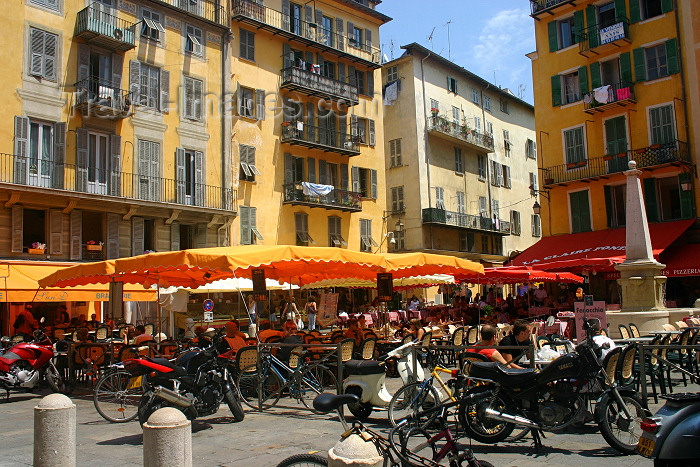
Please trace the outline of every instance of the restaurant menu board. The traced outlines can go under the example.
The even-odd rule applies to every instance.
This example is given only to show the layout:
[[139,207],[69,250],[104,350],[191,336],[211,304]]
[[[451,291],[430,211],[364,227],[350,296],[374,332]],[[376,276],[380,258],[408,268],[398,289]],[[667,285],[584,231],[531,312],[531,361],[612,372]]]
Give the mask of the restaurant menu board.
[[336,322],[337,320],[337,309],[339,294],[337,293],[326,293],[321,296],[318,305],[317,323],[321,326],[326,327]]
[[586,319],[598,318],[600,321],[602,329],[607,329],[606,306],[606,301],[594,301],[592,306],[586,306],[584,302],[574,302],[574,308],[575,320],[577,341],[580,342],[584,339],[586,335],[583,327],[584,311]]

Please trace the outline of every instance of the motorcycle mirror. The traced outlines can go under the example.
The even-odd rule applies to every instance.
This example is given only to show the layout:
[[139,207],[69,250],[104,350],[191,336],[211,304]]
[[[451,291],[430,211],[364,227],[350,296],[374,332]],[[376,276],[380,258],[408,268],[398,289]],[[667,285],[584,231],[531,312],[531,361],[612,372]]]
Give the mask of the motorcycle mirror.
[[549,316],[547,319],[547,326],[551,326],[550,327],[554,325],[555,320],[554,316]]

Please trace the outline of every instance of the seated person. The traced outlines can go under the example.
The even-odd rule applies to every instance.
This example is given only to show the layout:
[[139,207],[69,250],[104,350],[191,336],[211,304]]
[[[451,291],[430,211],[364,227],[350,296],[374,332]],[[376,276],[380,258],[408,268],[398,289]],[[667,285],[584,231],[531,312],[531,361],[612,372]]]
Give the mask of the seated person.
[[83,343],[90,342],[89,336],[89,332],[88,328],[84,327],[82,327],[77,329],[76,334],[76,343]]
[[207,329],[202,326],[196,326],[194,330],[195,336],[190,343],[194,346],[202,348],[208,346],[211,341],[209,337],[206,335]]
[[142,324],[135,327],[135,336],[133,339],[133,345],[139,345],[144,342],[149,341],[153,341],[154,339],[152,335],[145,332],[145,328]]
[[610,351],[617,347],[616,346],[615,342],[607,336],[603,335],[601,327],[600,320],[596,318],[588,319],[588,323],[591,329],[594,334],[593,339],[596,344],[601,348],[601,353],[600,360],[602,361]]
[[522,368],[513,362],[522,356],[526,351],[530,343],[530,332],[529,323],[525,320],[519,319],[514,322],[512,333],[501,340],[498,345],[501,346],[516,346],[524,348],[522,349],[504,349],[501,353],[504,358],[511,368]]
[[408,332],[414,335],[417,340],[421,341],[425,333],[425,331],[422,326],[421,320],[413,318],[409,322],[409,327]]
[[[302,337],[297,334],[298,329],[296,324],[292,320],[288,320],[283,324],[284,337],[281,343],[288,344],[303,344]],[[288,364],[293,346],[285,346],[280,348],[277,354],[277,358],[283,362]]]
[[95,330],[102,324],[101,322],[97,320],[97,316],[94,312],[92,315],[91,313],[91,320],[87,322],[87,325],[90,330]]
[[[477,347],[491,347],[496,345],[496,341],[497,327],[488,324],[481,327],[481,340],[474,345]],[[484,355],[492,361],[507,365],[506,359],[503,356],[497,349],[489,348],[483,348],[479,349],[474,349],[474,352]],[[516,365],[511,364],[511,367],[520,368]]]
[[222,354],[225,356],[231,358],[235,356],[239,349],[247,345],[245,339],[245,335],[240,330],[239,324],[237,320],[233,319],[225,324],[226,333],[224,339],[229,348]]
[[353,318],[348,320],[347,323],[348,328],[345,332],[344,337],[347,338],[354,339],[356,344],[356,345],[360,345],[363,339],[363,333],[359,326],[359,321]]
[[274,330],[272,328],[272,323],[268,320],[264,320],[260,322],[260,330],[257,334],[258,340],[261,342],[267,342],[269,338],[274,337],[278,337],[282,338],[284,335],[284,331]]

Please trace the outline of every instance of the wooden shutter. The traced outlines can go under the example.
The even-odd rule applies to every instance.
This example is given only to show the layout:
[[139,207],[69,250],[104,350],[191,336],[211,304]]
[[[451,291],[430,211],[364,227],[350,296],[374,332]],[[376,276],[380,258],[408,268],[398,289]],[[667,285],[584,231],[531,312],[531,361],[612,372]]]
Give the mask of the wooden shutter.
[[693,190],[685,191],[681,188],[681,183],[688,182],[692,182],[691,173],[684,172],[679,174],[678,178],[680,197],[681,219],[688,219],[692,218],[693,210]]
[[46,33],[40,29],[30,28],[30,63],[29,74],[36,76],[43,76],[44,39]]
[[196,228],[195,239],[195,244],[197,248],[203,248],[207,247],[208,243],[208,229],[206,223],[200,223],[202,224],[197,224]]
[[52,81],[56,81],[57,77],[57,66],[58,44],[58,37],[54,34],[48,33],[44,33],[44,48],[43,57],[44,61],[43,66],[43,77]]
[[[90,57],[90,48],[88,44],[79,43],[78,46],[78,81],[81,82],[89,77]],[[86,83],[80,83],[84,86],[86,86]]]
[[284,30],[291,31],[291,15],[290,0],[282,0],[282,26]]
[[265,91],[261,89],[256,89],[256,116],[257,120],[265,120]]
[[621,87],[630,86],[633,82],[632,71],[631,58],[629,52],[625,52],[620,55],[620,73],[622,84],[621,82]]
[[367,85],[368,95],[370,96],[374,96],[374,73],[372,70],[368,70],[366,74],[367,78]]
[[678,42],[676,38],[668,39],[665,44],[667,60],[669,74],[676,74],[680,72],[680,64],[678,56]]
[[169,71],[162,69],[160,71],[160,103],[159,108],[161,112],[168,113],[169,111]]
[[587,67],[583,66],[578,69],[578,73],[579,87],[580,97],[583,98],[583,95],[589,92],[588,78],[587,71]]
[[356,193],[360,193],[361,189],[360,176],[360,168],[356,166],[352,166],[351,169],[352,187],[352,191]]
[[606,211],[607,227],[612,229],[613,225],[613,210],[612,191],[612,187],[604,184],[604,194]]
[[185,160],[186,156],[185,149],[177,147],[176,150],[176,199],[178,204],[185,204],[186,188],[186,175]]
[[[628,18],[628,17],[626,9],[626,0],[614,0],[616,19],[617,22],[621,18]],[[634,2],[634,0],[629,1]]]
[[295,182],[294,177],[293,156],[289,153],[284,153],[284,167],[285,171],[284,184],[290,184]]
[[340,164],[340,189],[344,190],[348,190],[349,177],[348,168],[348,164]]
[[674,7],[674,3],[673,0],[661,0],[661,4],[662,10],[663,13],[667,13],[672,11]]
[[574,12],[574,16],[575,42],[578,43],[583,41],[585,37],[585,27],[584,10],[578,10]]
[[107,259],[112,259],[119,258],[120,241],[119,228],[120,230],[121,217],[117,214],[109,213],[106,215],[107,223],[107,237],[106,242],[107,252]]
[[561,106],[562,102],[561,87],[561,79],[560,75],[555,75],[551,77],[552,102],[552,105],[556,107],[557,106]]
[[180,242],[180,225],[177,221],[173,221],[170,226],[170,251],[177,251],[181,249]]
[[49,252],[53,255],[62,255],[63,237],[63,213],[61,209],[49,209],[49,227],[50,231],[49,246]]
[[586,9],[587,25],[588,29],[588,33],[589,47],[592,48],[599,46],[599,37],[597,31],[597,26],[596,5],[588,5]]
[[372,50],[372,31],[368,29],[365,29],[365,45],[364,49],[371,54]]
[[[294,56],[288,43],[283,43],[283,68],[286,69],[291,68],[294,64]],[[289,4],[289,0],[284,0],[288,2]]]
[[241,245],[246,245],[251,243],[251,232],[249,216],[249,208],[245,206],[241,206],[240,209],[239,222],[240,220],[240,234],[241,236],[240,241]]
[[349,65],[348,68],[348,74],[349,82],[350,86],[356,87],[357,85],[357,80],[356,71],[355,67]]
[[342,51],[345,50],[345,37],[343,33],[344,31],[344,20],[341,18],[336,18],[336,28],[337,48]]
[[253,207],[249,207],[249,219],[251,231],[250,233],[251,239],[251,243],[257,243],[255,234],[252,232],[252,228],[257,230],[257,224],[256,220],[257,214],[257,208]]
[[658,204],[656,190],[656,178],[647,178],[643,180],[644,192],[644,196],[647,218],[648,222],[659,222],[658,208]]
[[[195,199],[195,205],[200,206],[206,206],[205,197],[205,193],[204,166],[205,162],[204,161],[203,152],[199,151],[194,151],[194,177],[195,189],[194,193]],[[251,153],[254,154],[252,146],[249,150],[249,163],[251,158]]]
[[138,60],[130,60],[129,81],[130,79],[129,90],[131,96],[131,101],[137,104],[142,104],[140,101],[140,86],[141,64]]
[[630,22],[633,23],[637,22],[641,20],[641,1],[639,0],[630,0]]
[[339,146],[346,149],[347,135],[347,113],[340,111],[337,116],[338,126],[338,130],[340,137]]
[[111,154],[110,167],[109,171],[110,175],[110,189],[109,191],[112,196],[121,196],[121,146],[122,140],[120,135],[111,135],[110,138]]
[[339,61],[337,65],[338,75],[338,81],[345,83],[346,81],[346,67],[345,63],[340,62]]
[[188,77],[184,77],[184,97],[183,116],[186,118],[194,118],[194,80]]
[[316,162],[314,158],[307,158],[307,159],[308,181],[312,183],[316,183]]
[[87,192],[87,183],[88,153],[88,131],[83,128],[78,128],[76,131],[77,140],[76,161],[76,191]]
[[645,50],[642,48],[638,48],[633,50],[634,70],[634,77],[636,82],[646,81],[646,71]]
[[12,236],[11,245],[12,243],[12,252],[22,253],[24,248],[23,235],[23,207],[19,205],[12,205],[11,208]]
[[132,255],[139,255],[143,254],[145,250],[144,237],[144,218],[134,216],[132,219]]
[[53,127],[54,140],[53,169],[51,172],[51,187],[61,189],[64,187],[64,171],[66,142],[66,122],[56,122]]
[[304,33],[307,38],[312,38],[314,34],[314,29],[310,27],[310,24],[313,23],[313,14],[312,7],[307,4],[304,6],[305,14],[305,29]]
[[591,86],[592,89],[596,89],[602,86],[601,68],[599,62],[594,62],[590,64]]
[[316,131],[316,116],[314,112],[314,104],[308,101],[307,105],[307,109],[306,116],[307,120],[305,130],[308,140],[314,142],[316,141],[315,137]]
[[27,184],[28,164],[28,148],[29,120],[27,117],[15,116],[14,123],[15,128],[14,135],[14,180],[16,184]]
[[327,161],[323,160],[319,160],[319,183],[322,184],[328,184],[329,180],[328,179],[328,166]]
[[378,176],[377,171],[376,169],[372,169],[370,170],[371,192],[371,198],[376,199],[378,198]]
[[121,86],[123,63],[123,56],[115,53],[111,55],[112,61],[112,85],[117,88],[121,90]]
[[322,19],[323,13],[322,15],[322,10],[318,9],[315,9],[315,22],[317,26],[317,32],[320,31],[322,23]]
[[74,209],[70,214],[70,260],[78,260],[82,259],[82,211]]
[[371,146],[375,146],[376,142],[375,131],[375,121],[372,119],[368,119],[368,130],[369,138],[368,138],[370,147]]
[[548,23],[548,29],[549,51],[553,52],[557,51],[559,47],[557,26],[558,24],[556,20],[555,20]]

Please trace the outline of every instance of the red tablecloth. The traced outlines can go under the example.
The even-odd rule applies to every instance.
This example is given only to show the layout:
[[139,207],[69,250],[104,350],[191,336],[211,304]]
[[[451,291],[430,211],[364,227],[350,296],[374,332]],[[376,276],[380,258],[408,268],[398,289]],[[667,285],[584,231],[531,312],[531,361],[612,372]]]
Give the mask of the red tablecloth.
[[538,335],[546,335],[557,334],[563,337],[566,336],[566,333],[568,325],[567,321],[560,321],[556,320],[552,326],[548,326],[543,322],[539,322]]

